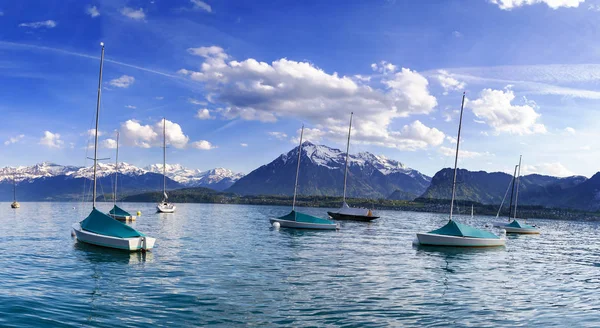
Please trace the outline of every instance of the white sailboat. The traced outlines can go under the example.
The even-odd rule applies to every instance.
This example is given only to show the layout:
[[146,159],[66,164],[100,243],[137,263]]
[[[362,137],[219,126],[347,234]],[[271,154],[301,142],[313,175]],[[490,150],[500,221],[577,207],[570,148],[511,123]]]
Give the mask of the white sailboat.
[[96,205],[97,163],[99,113],[100,107],[102,75],[104,55],[104,44],[101,43],[102,50],[100,61],[100,72],[99,77],[95,132],[93,178],[93,207],[91,213],[83,221],[72,224],[72,231],[78,241],[100,246],[131,251],[144,251],[152,249],[155,243],[155,238],[149,237],[127,225],[112,218],[96,209]]
[[13,201],[11,204],[11,208],[16,209],[20,208],[20,205],[18,201],[17,203],[16,196],[16,178],[14,174],[13,176]]
[[346,202],[347,176],[348,172],[349,152],[350,139],[351,135],[352,123],[353,112],[351,113],[348,136],[346,156],[345,163],[344,180],[343,193],[343,198],[342,207],[336,211],[329,211],[327,212],[330,217],[337,220],[371,221],[376,219],[380,216],[374,215],[372,210],[368,209],[355,208],[351,208]]
[[166,120],[167,119],[163,118],[163,199],[157,206],[157,211],[163,213],[171,213],[175,212],[176,208],[174,204],[168,202],[168,196],[166,190]]
[[117,198],[118,176],[119,171],[118,168],[119,141],[119,131],[116,134],[116,148],[115,171],[114,185],[113,202],[113,208],[109,211],[108,215],[115,219],[122,221],[135,221],[137,217],[130,214],[130,213],[119,207],[116,203]]
[[463,224],[461,224],[453,220],[453,211],[456,188],[457,164],[459,152],[460,136],[465,98],[465,94],[463,93],[458,132],[453,182],[452,187],[452,195],[449,222],[441,228],[425,233],[417,233],[417,239],[415,243],[422,245],[441,246],[472,247],[484,247],[501,246],[505,245],[505,240],[488,231],[482,230]]
[[339,225],[330,220],[320,218],[299,212],[295,211],[295,204],[297,193],[298,180],[302,148],[303,131],[304,127],[303,125],[302,127],[300,139],[300,144],[298,148],[298,156],[295,185],[294,186],[294,191],[292,211],[288,214],[281,217],[270,219],[270,223],[275,227],[303,229],[326,230],[334,230],[339,229]]
[[[513,177],[512,186],[513,184],[511,195],[509,210],[508,222],[501,224],[495,224],[495,226],[504,229],[506,233],[519,234],[540,234],[540,230],[534,226],[528,225],[517,220],[517,210],[519,190],[521,165],[522,156],[520,156],[519,164],[515,168],[515,172]],[[515,188],[516,184],[515,204],[514,209],[514,214],[511,221],[512,207],[512,201],[513,195]],[[518,167],[518,173],[516,172]]]

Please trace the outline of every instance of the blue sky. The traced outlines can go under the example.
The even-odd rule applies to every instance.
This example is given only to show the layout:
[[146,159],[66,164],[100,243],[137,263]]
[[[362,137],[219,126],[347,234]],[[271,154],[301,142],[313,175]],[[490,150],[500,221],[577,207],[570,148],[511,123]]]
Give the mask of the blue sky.
[[101,40],[106,44],[101,117],[101,157],[113,157],[114,131],[121,131],[121,160],[140,166],[161,162],[161,118],[168,118],[169,162],[200,169],[223,167],[247,173],[292,148],[301,124],[305,123],[308,140],[343,149],[350,111],[356,113],[351,152],[367,151],[400,161],[429,175],[451,165],[462,91],[467,93],[460,166],[472,170],[509,171],[523,153],[525,172],[558,175],[591,175],[597,172],[600,86],[600,47],[596,36],[600,23],[600,2],[587,0],[359,1],[264,1],[256,2],[215,0],[75,1],[39,1],[0,1],[0,112],[4,122],[0,134],[0,165],[29,165],[43,161],[83,166],[94,117]]

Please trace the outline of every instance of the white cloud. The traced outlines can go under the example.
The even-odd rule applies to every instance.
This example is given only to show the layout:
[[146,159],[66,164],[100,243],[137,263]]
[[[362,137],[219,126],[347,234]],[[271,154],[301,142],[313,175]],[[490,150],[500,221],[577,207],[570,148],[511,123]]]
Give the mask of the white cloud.
[[[484,156],[488,156],[492,155],[487,152],[483,153],[479,152],[463,150],[459,150],[459,157],[462,158],[471,158]],[[438,148],[438,150],[442,155],[450,157],[454,157],[456,153],[456,149],[444,146],[442,146]]]
[[92,17],[92,18],[96,17],[100,15],[100,13],[97,8],[96,6],[91,6],[86,8],[86,13]]
[[600,5],[597,5],[591,4],[588,6],[588,10],[593,11],[600,11]]
[[188,98],[188,102],[192,104],[199,105],[205,105],[203,106],[207,105],[207,102],[198,100],[193,98]]
[[445,70],[439,70],[437,75],[435,77],[443,88],[444,90],[444,95],[447,95],[451,91],[457,91],[465,89],[465,83],[457,80],[449,73]]
[[544,163],[536,165],[523,165],[523,169],[522,174],[538,174],[554,176],[559,177],[564,177],[576,175],[574,173],[565,167],[565,166],[558,162],[552,162],[550,163]]
[[210,150],[216,148],[218,148],[217,147],[213,145],[208,141],[204,140],[199,140],[201,141],[198,141],[191,143],[191,146],[196,149],[203,150]]
[[158,96],[154,98],[157,100],[163,100],[164,98],[164,96]]
[[574,128],[570,127],[566,127],[564,130],[564,133],[568,135],[574,135],[576,134],[576,130]]
[[[419,114],[430,114],[437,105],[437,100],[429,92],[427,79],[417,72],[406,68],[398,68],[393,64],[383,61],[378,64],[374,64],[373,68],[384,73],[376,77],[377,81],[370,80],[377,87],[357,82],[355,77],[341,76],[334,72],[330,74],[308,62],[299,62],[281,58],[270,63],[260,62],[251,58],[241,61],[231,60],[230,56],[220,47],[213,46],[187,49],[189,53],[204,58],[199,71],[182,69],[178,72],[193,80],[204,82],[213,102],[223,106],[213,112],[225,119],[259,120],[265,122],[274,122],[283,117],[295,117],[312,124],[320,130],[328,137],[337,138],[347,133],[346,118],[339,114],[354,111],[357,115],[356,134],[355,141],[402,149],[407,148],[407,139],[398,137],[402,132],[390,130],[390,125],[394,119]],[[408,148],[415,148],[412,144]]]
[[457,143],[457,139],[450,136],[446,136],[445,139],[452,144],[456,144]]
[[145,18],[145,14],[142,8],[141,7],[138,11],[132,8],[126,7],[121,10],[121,14],[129,18],[136,20],[142,20]]
[[212,9],[210,5],[203,1],[199,0],[190,0],[190,1],[193,5],[193,9],[196,10],[202,10],[207,12],[210,13],[212,12]]
[[[143,125],[134,120],[129,120],[121,124],[120,130],[124,143],[133,146],[144,148],[161,147],[163,143],[163,123],[162,119],[153,125]],[[190,138],[184,134],[179,124],[166,120],[165,125],[167,143],[178,149],[182,149],[186,147]]]
[[[323,137],[325,136],[326,132],[323,131],[317,128],[304,128],[303,138],[303,142],[305,141],[309,141],[315,143],[320,143]],[[296,137],[292,137],[290,141],[294,144],[298,144],[300,140],[301,129],[296,130]]]
[[535,103],[527,102],[523,105],[517,105],[511,104],[515,97],[514,93],[509,87],[504,90],[499,90],[485,89],[481,91],[480,98],[472,101],[470,100],[466,102],[466,106],[472,110],[476,117],[484,121],[488,125],[492,127],[496,133],[500,133],[505,132],[511,134],[516,134],[521,135],[537,133],[546,133],[546,129],[544,125],[536,122],[541,115],[535,111]]
[[205,108],[204,109],[200,109],[197,111],[196,118],[203,120],[209,119],[213,119],[215,117],[211,116],[210,110],[209,110]]
[[109,138],[107,139],[105,139],[100,142],[100,147],[109,149],[113,149],[117,148],[117,144],[116,140]]
[[452,32],[452,35],[457,38],[460,38],[464,35],[460,32],[455,30],[455,31]]
[[287,134],[286,134],[282,132],[268,132],[269,135],[276,138],[280,140],[287,138]]
[[112,80],[108,83],[112,86],[120,88],[127,88],[135,82],[135,78],[133,76],[123,75],[120,77]]
[[52,20],[48,20],[44,21],[40,21],[36,22],[24,23],[19,24],[19,27],[24,27],[36,29],[41,28],[53,28],[57,26],[57,25],[56,21]]
[[14,137],[11,137],[3,143],[5,144],[3,145],[8,145],[16,143],[20,141],[24,138],[24,135],[22,134]]
[[46,146],[50,148],[61,148],[64,143],[60,138],[60,134],[56,133],[53,133],[49,131],[45,131],[43,136],[40,140],[39,144],[42,145]]
[[[87,135],[89,137],[95,137],[95,129],[90,129],[86,131],[85,135]],[[98,136],[100,136],[104,135],[104,132],[100,131],[98,131]]]
[[138,108],[137,107],[132,105],[126,105],[125,108],[134,109]]
[[248,147],[248,144],[246,143],[240,143],[240,146],[243,147]]
[[577,7],[586,0],[489,0],[490,3],[498,5],[499,8],[503,10],[510,10],[514,8],[521,7],[527,5],[531,5],[543,3],[549,7],[553,9],[557,9],[561,7],[567,7],[565,8],[573,7]]

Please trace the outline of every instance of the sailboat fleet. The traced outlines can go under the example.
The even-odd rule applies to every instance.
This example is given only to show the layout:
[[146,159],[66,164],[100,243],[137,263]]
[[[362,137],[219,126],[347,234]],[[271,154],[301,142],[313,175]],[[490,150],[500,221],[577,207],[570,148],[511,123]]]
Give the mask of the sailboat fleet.
[[[72,225],[72,233],[79,241],[99,246],[132,251],[145,251],[153,248],[156,240],[136,230],[132,227],[120,221],[133,221],[136,217],[117,205],[117,198],[119,167],[118,157],[119,153],[119,135],[117,131],[113,201],[113,208],[106,214],[96,209],[98,146],[99,117],[105,44],[101,43],[101,51],[94,138],[93,179],[92,210],[86,218]],[[417,233],[414,243],[420,245],[462,247],[481,247],[504,246],[507,238],[500,237],[489,231],[479,229],[456,221],[453,215],[456,192],[456,185],[461,131],[465,97],[463,92],[458,130],[449,216],[447,223],[441,227],[430,231]],[[325,230],[340,230],[340,224],[334,221],[313,216],[296,210],[296,201],[298,190],[300,166],[303,150],[303,139],[304,125],[302,125],[299,144],[291,213],[278,217],[269,219],[274,229],[283,228]],[[379,218],[372,209],[352,208],[346,202],[349,165],[349,151],[352,128],[353,113],[351,113],[349,126],[345,159],[342,199],[342,205],[338,210],[326,212],[330,218],[336,220],[348,220],[369,222]],[[540,234],[539,229],[520,221],[517,217],[517,210],[520,180],[521,162],[520,158],[510,185],[511,193],[508,218],[507,222],[495,223],[494,227],[502,228],[506,233],[527,234]],[[158,213],[175,213],[176,206],[169,202],[166,187],[166,119],[163,117],[163,197],[156,207]],[[13,176],[13,196],[12,208],[19,208],[20,204],[16,201],[16,177]],[[471,206],[471,218],[473,218],[473,206]],[[503,199],[498,216],[504,203]],[[514,211],[512,205],[514,196]]]

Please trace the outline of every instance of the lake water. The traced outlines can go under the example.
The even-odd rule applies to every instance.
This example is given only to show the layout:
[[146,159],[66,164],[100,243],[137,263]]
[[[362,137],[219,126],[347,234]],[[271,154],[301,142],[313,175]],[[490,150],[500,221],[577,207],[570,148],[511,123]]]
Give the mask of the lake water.
[[[597,223],[537,220],[543,235],[510,237],[505,248],[482,250],[446,250],[411,246],[416,232],[430,230],[445,224],[446,214],[381,211],[382,218],[372,223],[344,222],[340,231],[300,231],[271,229],[267,218],[287,214],[290,207],[196,204],[179,204],[176,214],[154,214],[154,204],[123,204],[130,212],[143,211],[133,227],[158,239],[155,249],[145,254],[113,251],[76,242],[70,235],[71,224],[84,218],[90,210],[90,204],[64,203],[25,203],[16,211],[9,208],[9,203],[0,203],[0,326],[75,326],[90,325],[102,327],[166,326],[171,327],[216,324],[223,326],[327,326],[466,326],[489,327],[522,325],[542,327],[570,326],[600,326],[600,254]],[[457,220],[481,227],[493,217],[466,217]],[[309,214],[325,217],[326,209],[300,209]],[[109,210],[111,204],[100,204],[98,209]]]

